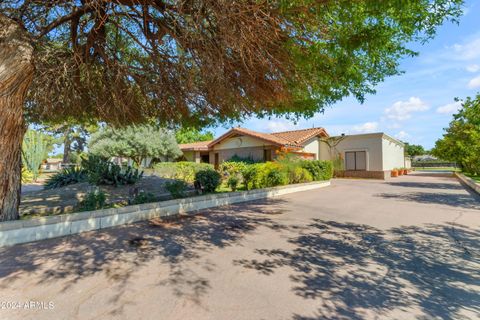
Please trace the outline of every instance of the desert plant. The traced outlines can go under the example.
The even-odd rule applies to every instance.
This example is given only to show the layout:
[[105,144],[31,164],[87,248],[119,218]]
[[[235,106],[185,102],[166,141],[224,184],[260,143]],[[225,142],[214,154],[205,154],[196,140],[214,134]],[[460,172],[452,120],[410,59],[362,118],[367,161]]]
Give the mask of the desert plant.
[[82,167],[86,172],[89,182],[96,185],[111,185],[115,186],[122,185],[133,184],[142,178],[144,172],[142,172],[129,166],[123,169],[118,165],[102,157],[91,155],[87,158],[82,158]]
[[173,198],[181,198],[186,196],[185,192],[188,186],[186,182],[182,180],[176,180],[172,181],[168,181],[165,183],[165,187],[169,192]]
[[233,190],[231,191],[236,191],[237,188],[240,181],[240,179],[235,175],[233,175],[229,177],[227,181],[227,185]]
[[45,181],[44,185],[44,189],[52,189],[62,187],[68,185],[87,181],[87,174],[83,169],[75,167],[69,167],[71,168],[66,168],[59,172],[51,176]]
[[45,135],[43,133],[33,130],[28,130],[24,138],[22,146],[22,157],[23,165],[32,173],[32,177],[35,182],[40,174],[40,166],[43,160],[47,157],[48,153],[48,142]]
[[87,193],[84,198],[80,203],[80,211],[89,211],[101,209],[105,206],[106,200],[106,196],[104,192],[97,188],[96,189]]
[[212,169],[205,169],[198,171],[195,175],[195,179],[201,186],[205,192],[214,192],[218,186],[219,186],[221,181],[221,177],[219,173],[216,171]]

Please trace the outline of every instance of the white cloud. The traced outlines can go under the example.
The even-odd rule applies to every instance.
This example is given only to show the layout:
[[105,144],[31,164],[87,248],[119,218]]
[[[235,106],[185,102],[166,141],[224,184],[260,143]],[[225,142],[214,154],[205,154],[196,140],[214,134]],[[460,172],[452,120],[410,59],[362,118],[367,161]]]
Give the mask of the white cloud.
[[353,127],[353,132],[358,133],[370,133],[375,132],[378,128],[379,125],[378,122],[367,122],[360,125],[357,125]]
[[453,50],[455,54],[456,59],[459,60],[471,60],[480,57],[480,37],[476,37],[471,40],[470,41],[463,44],[457,44],[453,45]]
[[266,123],[266,127],[267,131],[272,132],[279,132],[283,131],[294,130],[295,129],[295,125],[293,123],[286,121],[277,121],[271,120]]
[[478,76],[470,80],[468,84],[468,88],[472,89],[477,88],[479,88],[480,86],[480,76]]
[[480,65],[476,64],[471,64],[466,67],[466,69],[468,72],[472,72],[472,73],[476,72],[480,70]]
[[410,135],[406,132],[402,130],[403,131],[398,132],[395,136],[397,139],[402,140],[410,137]]
[[436,111],[437,113],[448,114],[452,114],[456,112],[461,108],[462,102],[463,101],[458,101],[456,102],[450,103],[437,108]]
[[387,118],[391,120],[400,121],[405,120],[411,118],[411,114],[415,112],[419,112],[428,110],[429,106],[423,101],[417,97],[411,97],[406,101],[398,101],[394,103],[391,107],[386,108],[384,112]]

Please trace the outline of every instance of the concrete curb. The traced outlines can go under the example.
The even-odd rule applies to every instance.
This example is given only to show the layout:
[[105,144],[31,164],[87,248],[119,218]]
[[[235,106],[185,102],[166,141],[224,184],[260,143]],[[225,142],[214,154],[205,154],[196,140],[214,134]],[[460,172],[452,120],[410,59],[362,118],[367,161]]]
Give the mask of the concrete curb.
[[454,176],[455,176],[463,183],[469,187],[474,191],[480,195],[480,184],[477,183],[472,179],[468,177],[461,173],[455,172],[454,171]]
[[0,223],[0,247],[81,233],[87,231],[102,229],[161,217],[168,217],[204,209],[265,198],[270,198],[291,193],[321,188],[330,185],[330,181],[321,181],[302,184],[298,184],[246,191],[217,194],[209,194],[195,197],[157,202],[116,208],[36,218],[25,220],[9,221]]

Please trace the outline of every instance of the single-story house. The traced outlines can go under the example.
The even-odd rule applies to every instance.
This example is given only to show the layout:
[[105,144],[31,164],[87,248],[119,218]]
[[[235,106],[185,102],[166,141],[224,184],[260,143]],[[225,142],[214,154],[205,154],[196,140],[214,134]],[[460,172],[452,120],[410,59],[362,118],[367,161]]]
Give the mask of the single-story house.
[[316,128],[270,133],[264,133],[237,127],[231,129],[224,134],[214,140],[190,143],[179,145],[187,161],[211,163],[217,166],[222,162],[230,159],[235,156],[243,158],[250,158],[257,161],[270,161],[275,159],[278,150],[284,148],[304,159],[319,160],[334,160],[337,168],[341,171],[344,176],[356,177],[379,178],[383,179],[390,176],[390,170],[399,167],[405,167],[404,144],[384,133],[378,133],[351,135],[343,135],[335,137],[330,137],[324,128]]
[[47,171],[45,172],[52,171],[58,171],[62,169],[63,167],[63,160],[58,158],[46,158],[42,163],[40,167],[42,171]]

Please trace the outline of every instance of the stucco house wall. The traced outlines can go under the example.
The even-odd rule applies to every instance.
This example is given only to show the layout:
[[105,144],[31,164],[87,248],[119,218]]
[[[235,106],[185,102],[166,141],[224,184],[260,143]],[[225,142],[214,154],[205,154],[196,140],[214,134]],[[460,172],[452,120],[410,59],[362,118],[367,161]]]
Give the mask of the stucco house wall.
[[391,139],[385,137],[382,139],[383,157],[383,170],[391,170],[395,168],[405,167],[404,146],[399,144]]
[[337,152],[341,154],[342,158],[345,159],[345,153],[349,151],[366,151],[366,171],[383,171],[382,135],[383,134],[372,134],[370,135],[353,135],[345,136],[344,139],[339,142],[335,148]]
[[315,137],[306,142],[304,147],[302,151],[307,153],[311,153],[315,154],[315,155],[314,159],[317,160],[319,159],[320,147],[319,137]]
[[274,159],[275,151],[278,147],[270,145],[259,139],[247,136],[238,136],[236,137],[228,138],[213,146],[212,151],[209,152],[210,163],[215,164],[215,154],[218,153],[218,157],[219,163],[230,159],[236,155],[243,158],[252,158],[253,160],[260,161],[264,160],[264,149],[271,153],[271,159]]

